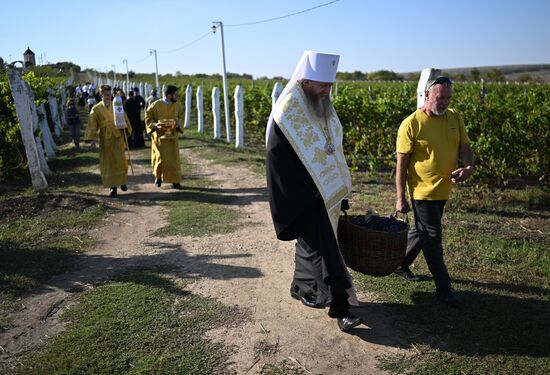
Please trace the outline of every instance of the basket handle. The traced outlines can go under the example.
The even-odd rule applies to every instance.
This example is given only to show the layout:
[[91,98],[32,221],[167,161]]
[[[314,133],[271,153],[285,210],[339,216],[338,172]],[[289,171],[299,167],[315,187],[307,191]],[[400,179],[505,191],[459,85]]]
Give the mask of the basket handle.
[[410,224],[409,223],[408,213],[400,213],[400,212],[396,210],[396,211],[389,216],[397,219],[399,218],[399,214],[401,214],[405,216],[405,220],[406,224]]

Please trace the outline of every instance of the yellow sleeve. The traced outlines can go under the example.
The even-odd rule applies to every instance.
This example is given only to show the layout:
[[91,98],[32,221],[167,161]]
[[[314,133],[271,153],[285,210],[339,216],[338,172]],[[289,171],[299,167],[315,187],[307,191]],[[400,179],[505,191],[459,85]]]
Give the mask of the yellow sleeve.
[[89,116],[88,123],[86,127],[86,132],[84,138],[85,141],[97,140],[97,137],[99,129],[98,118],[98,114],[95,108],[92,108],[92,109]]
[[151,125],[157,121],[157,113],[155,103],[152,103],[147,109],[145,113],[145,122],[147,134],[152,134],[153,130]]
[[414,137],[411,124],[409,118],[406,118],[401,124],[398,131],[396,145],[396,152],[404,154],[408,154],[412,153],[413,149],[414,141]]

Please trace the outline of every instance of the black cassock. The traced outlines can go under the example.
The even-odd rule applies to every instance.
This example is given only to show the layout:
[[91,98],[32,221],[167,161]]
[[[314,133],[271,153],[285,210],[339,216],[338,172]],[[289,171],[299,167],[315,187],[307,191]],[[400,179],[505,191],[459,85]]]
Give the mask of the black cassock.
[[139,98],[134,97],[130,97],[125,103],[124,108],[127,115],[130,121],[132,128],[132,134],[129,139],[129,146],[134,147],[145,147],[145,143],[143,135],[143,128],[141,120],[141,110],[142,106]]
[[296,240],[295,271],[290,290],[301,296],[313,297],[319,305],[330,305],[329,315],[336,317],[349,308],[345,289],[351,287],[332,227],[325,205],[311,176],[278,126],[274,122],[269,135],[266,156],[266,165],[267,185],[270,207],[277,238],[284,241]]

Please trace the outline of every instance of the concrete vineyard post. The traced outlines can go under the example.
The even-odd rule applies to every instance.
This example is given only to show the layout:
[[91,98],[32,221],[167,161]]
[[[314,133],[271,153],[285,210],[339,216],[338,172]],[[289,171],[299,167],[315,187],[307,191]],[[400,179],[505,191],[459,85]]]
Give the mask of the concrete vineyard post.
[[218,87],[214,87],[212,90],[212,105],[213,121],[214,135],[214,139],[221,139],[221,130],[220,107],[220,93]]
[[198,131],[200,133],[204,132],[204,122],[203,101],[203,94],[202,87],[198,86],[196,94],[197,107],[197,111]]
[[28,93],[25,87],[26,83],[22,79],[17,71],[10,69],[8,72],[8,78],[13,97],[17,115],[20,124],[21,134],[27,158],[31,178],[33,186],[38,192],[47,189],[48,184],[44,174],[40,166],[40,162],[33,132],[33,118],[29,102]]
[[236,132],[236,136],[235,145],[236,148],[244,148],[244,122],[243,99],[243,89],[241,85],[237,85],[235,89],[234,97],[235,105]]

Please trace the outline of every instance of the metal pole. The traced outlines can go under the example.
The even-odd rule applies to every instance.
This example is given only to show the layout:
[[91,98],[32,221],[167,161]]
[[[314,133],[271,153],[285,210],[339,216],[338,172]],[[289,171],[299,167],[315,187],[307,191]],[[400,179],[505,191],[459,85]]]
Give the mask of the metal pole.
[[124,59],[123,62],[126,66],[126,87],[128,92],[130,91],[129,82],[129,78],[128,63],[127,59]]
[[228,87],[226,70],[225,53],[224,40],[223,27],[223,23],[220,21],[213,21],[214,26],[213,30],[215,33],[215,27],[217,26],[220,28],[221,42],[222,64],[223,74],[224,105],[225,114],[226,132],[226,138],[227,142],[231,142],[231,134],[230,113],[228,95]]
[[[156,85],[157,95],[160,95],[160,89],[158,74],[158,70],[157,55],[157,50],[155,49],[151,49],[150,51],[150,55],[154,53],[155,59],[155,73]],[[162,96],[158,96],[160,97]]]

